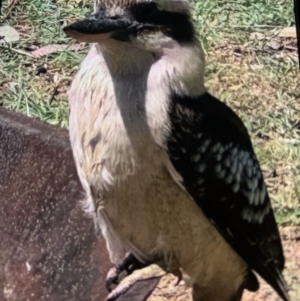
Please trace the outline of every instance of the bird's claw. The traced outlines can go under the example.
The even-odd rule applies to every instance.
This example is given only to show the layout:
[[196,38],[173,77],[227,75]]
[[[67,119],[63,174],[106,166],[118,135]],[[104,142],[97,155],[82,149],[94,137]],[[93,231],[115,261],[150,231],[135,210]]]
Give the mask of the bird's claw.
[[137,281],[144,280],[152,278],[159,277],[163,276],[165,273],[165,271],[161,269],[158,265],[154,264],[153,264],[140,269],[136,270],[122,280],[114,290],[107,296],[106,301],[114,301],[120,296],[126,293]]
[[111,293],[107,296],[106,301],[114,301],[120,296],[127,292],[129,289],[133,284],[134,283],[122,283],[122,282],[113,290],[109,292]]
[[113,267],[108,271],[106,279],[106,289],[110,292],[113,290],[112,286],[113,284],[117,285],[119,282],[119,275],[121,272],[118,267]]
[[114,267],[111,268],[107,274],[106,281],[106,287],[109,292],[112,292],[113,290],[112,286],[113,284],[118,285],[120,282],[124,277],[120,277],[122,272],[126,270],[126,275],[123,276],[125,276],[131,274],[134,270],[139,269],[144,266],[136,259],[132,253],[127,253],[126,255],[120,263]]
[[183,279],[182,273],[180,269],[176,269],[176,270],[172,272],[173,275],[177,277],[177,279],[174,285],[174,286],[178,286]]

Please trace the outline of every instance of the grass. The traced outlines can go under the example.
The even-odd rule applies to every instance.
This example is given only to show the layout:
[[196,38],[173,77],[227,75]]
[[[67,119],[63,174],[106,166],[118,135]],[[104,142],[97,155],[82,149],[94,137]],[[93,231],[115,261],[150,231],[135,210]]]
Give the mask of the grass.
[[[294,24],[293,0],[194,0],[195,4],[194,19],[207,56],[206,80],[208,89],[232,107],[244,121],[251,135],[255,149],[262,166],[279,223],[284,224],[300,224],[300,86],[300,77],[294,48],[296,43],[294,38],[279,38],[276,34],[277,30]],[[61,29],[64,24],[88,14],[93,8],[80,0],[21,0],[12,10],[10,16],[5,22],[19,31],[21,38],[17,44],[0,44],[0,105],[13,110],[21,112],[29,116],[34,116],[53,124],[67,128],[68,105],[66,92],[80,62],[88,50],[88,46],[76,52],[66,51],[55,53],[37,60],[23,53],[36,47],[52,44],[69,44],[74,42],[66,38]],[[36,75],[36,70],[41,66],[46,66],[48,73]],[[9,4],[4,0],[4,11]]]

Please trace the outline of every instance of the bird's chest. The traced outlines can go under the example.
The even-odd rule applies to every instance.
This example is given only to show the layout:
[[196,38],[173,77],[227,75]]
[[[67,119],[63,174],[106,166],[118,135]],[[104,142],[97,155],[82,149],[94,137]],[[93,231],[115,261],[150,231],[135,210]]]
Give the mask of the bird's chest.
[[[70,102],[70,135],[73,152],[79,176],[88,196],[87,206],[91,212],[102,210],[105,216],[105,222],[113,232],[117,233],[125,241],[130,241],[144,251],[153,249],[164,219],[157,216],[167,210],[169,198],[164,195],[165,188],[169,189],[172,182],[165,166],[165,157],[164,144],[165,134],[168,130],[168,123],[165,117],[167,113],[165,100],[166,92],[155,83],[148,82],[152,77],[145,78],[141,77],[128,81],[123,78],[120,82],[114,81],[102,65],[102,71],[91,67],[79,71],[72,85],[69,96]],[[93,78],[88,84],[82,79]]]
[[113,207],[119,210],[124,210],[123,206],[129,206],[137,199],[142,199],[142,195],[152,184],[154,178],[158,176],[162,168],[161,151],[154,136],[158,126],[152,123],[145,100],[142,96],[146,93],[136,90],[134,94],[128,86],[125,90],[120,88],[121,92],[115,90],[112,81],[104,77],[100,80],[102,89],[96,84],[92,85],[81,97],[75,94],[72,99],[70,117],[70,135],[75,161],[80,175],[87,183],[95,202],[104,202],[100,206],[114,203]]
[[[163,227],[164,219],[159,216],[170,210],[170,200],[164,193],[170,186],[169,177],[162,161],[161,149],[157,146],[145,125],[140,121],[136,123],[138,132],[132,136],[128,133],[131,129],[126,128],[119,113],[109,118],[109,125],[104,120],[98,130],[102,138],[96,144],[91,146],[86,142],[87,148],[82,147],[82,155],[81,160],[84,171],[84,176],[88,182],[95,208],[102,219],[105,215],[105,226],[110,232],[114,233],[141,258],[151,250],[157,246],[157,238]],[[115,133],[110,132],[111,127],[119,128]]]

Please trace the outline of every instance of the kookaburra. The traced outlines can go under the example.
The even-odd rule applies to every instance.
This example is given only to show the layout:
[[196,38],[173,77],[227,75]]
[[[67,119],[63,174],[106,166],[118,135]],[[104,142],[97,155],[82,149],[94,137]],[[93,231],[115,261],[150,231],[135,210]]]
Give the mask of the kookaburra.
[[242,289],[258,290],[258,283],[254,271],[267,281],[285,301],[289,300],[286,284],[282,275],[284,259],[279,233],[265,183],[247,131],[239,117],[226,105],[207,92],[204,83],[205,58],[201,45],[197,39],[191,17],[191,8],[188,0],[100,0],[93,16],[66,26],[64,30],[67,35],[83,42],[94,43],[74,79],[69,94],[70,116],[70,139],[79,176],[87,196],[85,210],[93,215],[105,238],[111,261],[116,265],[121,262],[124,250],[128,250],[141,262],[156,262],[165,270],[171,272],[181,269],[190,279],[194,301],[240,301]]

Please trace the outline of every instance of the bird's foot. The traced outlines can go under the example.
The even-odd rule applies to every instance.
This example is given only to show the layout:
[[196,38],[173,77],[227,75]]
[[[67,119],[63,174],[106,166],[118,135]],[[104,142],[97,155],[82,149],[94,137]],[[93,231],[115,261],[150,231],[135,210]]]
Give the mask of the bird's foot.
[[114,290],[110,292],[111,293],[107,296],[106,301],[114,301],[120,296],[127,292],[134,284],[135,282],[152,278],[160,277],[166,274],[166,272],[156,264],[152,264],[140,269],[136,270],[122,280]]
[[119,281],[119,276],[121,272],[118,268],[119,267],[112,267],[108,272],[106,278],[106,288],[110,293],[113,289],[112,287],[114,283],[116,285],[117,285]]
[[113,267],[108,271],[106,279],[106,287],[109,292],[110,292],[114,289],[112,287],[114,283],[117,286],[125,275],[121,275],[123,271],[126,271],[127,275],[130,274],[135,266],[138,266],[139,262],[132,253],[127,253],[121,262],[121,263]]

